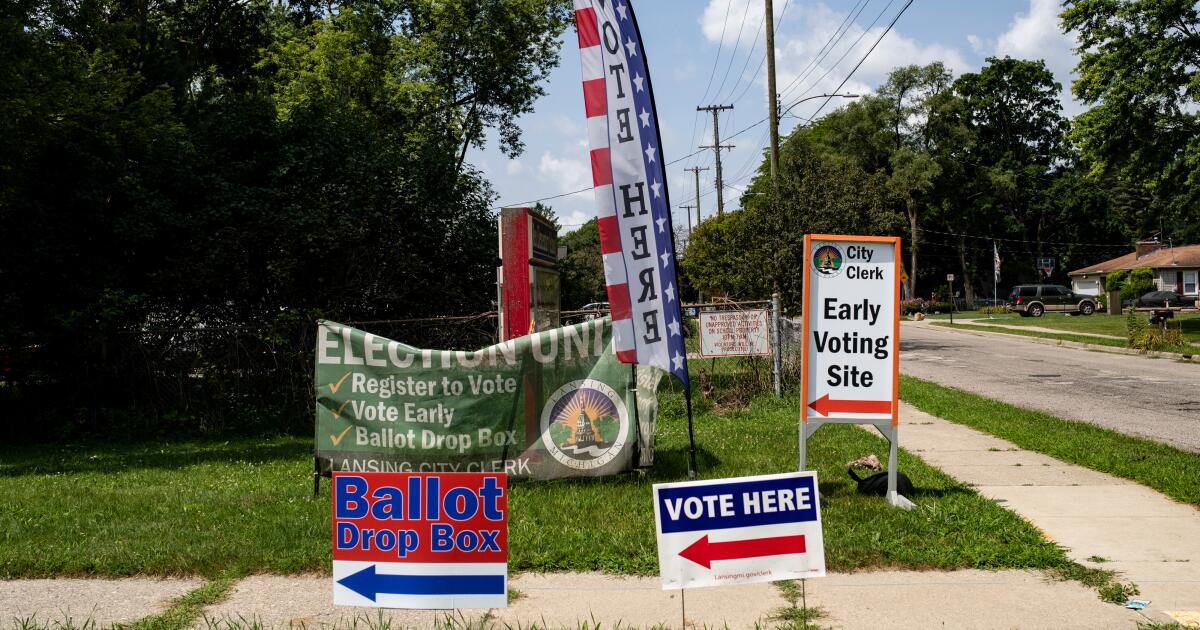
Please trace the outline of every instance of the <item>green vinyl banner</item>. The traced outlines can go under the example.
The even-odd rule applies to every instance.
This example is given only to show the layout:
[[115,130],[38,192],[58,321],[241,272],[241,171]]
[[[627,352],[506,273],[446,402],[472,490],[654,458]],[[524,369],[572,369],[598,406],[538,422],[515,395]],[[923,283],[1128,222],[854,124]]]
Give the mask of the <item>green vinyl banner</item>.
[[319,322],[315,367],[316,454],[323,470],[378,471],[506,472],[517,477],[544,479],[612,474],[652,463],[658,369],[638,366],[636,386],[631,387],[631,366],[617,362],[611,346],[611,321],[605,318],[521,337],[476,351],[445,351],[420,349],[334,322]]

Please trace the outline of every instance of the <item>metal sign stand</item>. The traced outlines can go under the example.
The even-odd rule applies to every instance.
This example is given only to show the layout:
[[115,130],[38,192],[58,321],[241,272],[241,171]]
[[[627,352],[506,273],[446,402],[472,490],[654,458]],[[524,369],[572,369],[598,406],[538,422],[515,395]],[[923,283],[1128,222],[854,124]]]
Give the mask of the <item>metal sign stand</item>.
[[[804,352],[802,356],[801,411],[799,434],[799,471],[807,470],[807,444],[809,437],[825,424],[868,424],[874,426],[889,443],[889,450],[886,499],[891,506],[912,510],[916,505],[897,491],[898,444],[899,320],[900,287],[899,279],[893,276],[875,276],[882,280],[886,278],[893,282],[894,293],[887,312],[891,319],[890,342],[890,391],[886,401],[882,392],[876,392],[875,398],[866,401],[840,400],[839,403],[860,402],[858,408],[825,408],[834,413],[846,413],[846,416],[830,417],[815,403],[822,401],[833,403],[828,393],[811,404],[810,369],[816,349],[808,347],[813,330],[810,323],[814,307],[811,299],[818,261],[813,256],[813,242],[819,241],[827,244],[821,248],[827,250],[820,269],[831,270],[829,277],[836,278],[844,263],[841,251],[827,243],[850,244],[860,250],[846,249],[850,261],[864,254],[858,252],[869,244],[881,251],[891,250],[892,274],[900,262],[900,239],[895,237],[836,235],[806,235],[803,264],[810,269],[806,272],[803,296],[803,312]],[[848,415],[875,413],[881,415],[888,412],[888,418]],[[809,417],[810,407],[816,410],[822,417]],[[854,299],[863,298],[866,294],[860,291]],[[870,262],[871,255],[857,260]],[[947,279],[953,282],[953,275],[948,275]],[[827,301],[826,312],[830,311]]]
[[889,441],[887,500],[890,505],[908,510],[915,508],[915,504],[907,498],[897,492],[898,426],[893,426],[890,419],[875,420],[848,418],[829,418],[825,419],[810,419],[801,422],[801,427],[799,433],[799,471],[807,470],[806,464],[807,456],[807,441],[818,429],[827,424],[869,424],[875,427],[883,437]]

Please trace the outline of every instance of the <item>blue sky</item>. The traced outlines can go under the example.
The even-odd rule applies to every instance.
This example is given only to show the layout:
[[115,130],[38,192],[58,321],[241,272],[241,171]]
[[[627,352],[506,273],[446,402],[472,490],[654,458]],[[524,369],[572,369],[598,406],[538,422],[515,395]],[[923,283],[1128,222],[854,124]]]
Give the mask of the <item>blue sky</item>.
[[[697,105],[735,103],[734,110],[720,114],[721,140],[737,147],[723,154],[726,210],[738,207],[739,190],[749,183],[767,142],[766,124],[760,124],[731,139],[726,138],[766,117],[765,43],[762,34],[763,0],[634,0],[654,87],[663,142],[662,156],[671,163],[712,142],[711,114],[696,114]],[[990,55],[1045,59],[1063,87],[1063,111],[1072,116],[1082,108],[1070,99],[1069,86],[1076,61],[1072,39],[1058,31],[1057,15],[1061,10],[1058,0],[916,0],[841,91],[867,94],[879,85],[894,66],[942,60],[955,74],[976,71]],[[492,138],[485,150],[473,150],[468,159],[488,177],[499,195],[498,204],[512,205],[591,186],[578,53],[572,26],[563,37],[562,62],[545,83],[547,94],[536,103],[534,112],[520,119],[526,151],[514,161],[503,156]],[[778,86],[785,108],[804,97],[834,91],[906,2],[901,0],[774,0]],[[701,205],[704,218],[716,213],[712,151],[706,151],[668,166],[668,182],[677,227],[688,223],[679,205],[695,203],[695,182],[687,167],[711,167],[701,174]],[[566,233],[593,217],[591,190],[545,202],[555,209]],[[797,105],[790,113],[809,118],[825,99],[815,99]],[[801,120],[790,117],[781,122],[781,135],[790,131]],[[841,31],[842,35],[826,48],[831,37]],[[836,98],[822,113],[838,105]]]

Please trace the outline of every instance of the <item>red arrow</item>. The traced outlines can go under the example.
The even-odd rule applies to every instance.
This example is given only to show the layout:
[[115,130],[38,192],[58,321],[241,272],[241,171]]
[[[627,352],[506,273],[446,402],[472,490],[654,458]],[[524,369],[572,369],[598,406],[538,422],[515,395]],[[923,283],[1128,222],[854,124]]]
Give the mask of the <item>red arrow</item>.
[[681,552],[678,555],[711,570],[711,561],[742,559],[767,556],[805,553],[805,536],[800,535],[722,542],[709,542],[707,533]]
[[822,416],[826,416],[830,413],[857,413],[888,414],[892,413],[892,401],[835,400],[827,394],[808,405]]

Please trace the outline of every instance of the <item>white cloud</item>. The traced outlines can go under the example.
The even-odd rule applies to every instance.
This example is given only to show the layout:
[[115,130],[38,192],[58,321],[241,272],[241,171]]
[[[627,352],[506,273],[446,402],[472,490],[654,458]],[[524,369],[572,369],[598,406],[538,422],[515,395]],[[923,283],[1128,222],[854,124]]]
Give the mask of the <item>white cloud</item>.
[[968,34],[966,38],[973,51],[977,54],[983,55],[992,45],[979,36],[974,34]]
[[[857,21],[842,29],[848,14],[818,3],[802,12],[790,13],[776,39],[778,84],[786,107],[804,97],[834,91],[885,30],[885,26],[878,24],[868,29]],[[869,93],[899,64],[925,64],[940,60],[956,74],[973,69],[957,48],[937,43],[922,43],[894,28],[882,40],[841,90],[856,93]],[[735,11],[743,0],[710,0],[704,25],[705,35],[715,42],[720,37],[719,24],[715,36],[710,34],[714,26],[707,19],[724,8],[729,1],[735,2]],[[805,117],[822,102],[815,100],[795,109],[792,113]],[[766,80],[763,76],[753,77],[760,85]]]
[[[722,42],[731,46],[741,37],[747,46],[751,43],[763,20],[764,5],[761,0],[710,0],[699,20],[704,37],[713,43]],[[777,3],[774,13],[777,19],[782,9],[781,3]]]
[[1070,95],[1070,86],[1075,76],[1073,69],[1078,60],[1073,49],[1076,45],[1074,36],[1062,33],[1059,24],[1059,14],[1062,8],[1057,0],[1029,0],[1028,12],[1015,14],[1007,30],[996,39],[995,54],[1027,59],[1043,59],[1063,87],[1061,98],[1065,110],[1069,113],[1076,113],[1082,110],[1082,106],[1074,101]]
[[563,190],[569,191],[591,186],[591,176],[590,167],[582,161],[569,158],[561,158],[546,150],[541,157],[538,170],[540,178],[544,181],[559,184]]
[[[537,179],[544,184],[538,190],[567,192],[578,190],[582,192],[546,201],[555,211],[563,227],[563,233],[573,230],[594,217],[591,172],[590,165],[583,161],[557,155],[547,150],[541,156],[537,171]],[[581,154],[577,151],[570,151],[571,155]]]
[[506,175],[513,176],[519,175],[525,172],[526,168],[522,162],[518,159],[514,159],[507,162],[505,169]]

